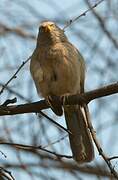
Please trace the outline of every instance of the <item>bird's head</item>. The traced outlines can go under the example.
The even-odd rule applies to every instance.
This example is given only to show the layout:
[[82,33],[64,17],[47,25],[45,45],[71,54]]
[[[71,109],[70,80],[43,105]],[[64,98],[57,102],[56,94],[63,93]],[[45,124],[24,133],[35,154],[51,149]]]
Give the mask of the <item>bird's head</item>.
[[49,21],[46,21],[42,22],[39,28],[38,38],[37,42],[38,41],[37,43],[42,44],[46,44],[46,43],[50,44],[60,42],[64,42],[66,40],[67,42],[67,38],[66,35],[65,35],[63,30],[57,26],[54,22]]

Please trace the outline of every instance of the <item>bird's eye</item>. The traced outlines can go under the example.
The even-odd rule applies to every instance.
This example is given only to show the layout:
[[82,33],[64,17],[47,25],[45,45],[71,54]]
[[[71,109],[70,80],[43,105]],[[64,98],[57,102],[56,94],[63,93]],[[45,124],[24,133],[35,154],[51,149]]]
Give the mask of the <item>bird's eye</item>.
[[54,24],[50,24],[50,27],[54,27]]

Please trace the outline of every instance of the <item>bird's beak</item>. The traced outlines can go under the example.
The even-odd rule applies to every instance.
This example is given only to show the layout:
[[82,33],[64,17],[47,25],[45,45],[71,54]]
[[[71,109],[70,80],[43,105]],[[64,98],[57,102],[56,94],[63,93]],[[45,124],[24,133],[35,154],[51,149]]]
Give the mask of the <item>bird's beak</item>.
[[48,25],[46,27],[45,25],[44,31],[46,32],[50,32],[52,30],[52,26]]

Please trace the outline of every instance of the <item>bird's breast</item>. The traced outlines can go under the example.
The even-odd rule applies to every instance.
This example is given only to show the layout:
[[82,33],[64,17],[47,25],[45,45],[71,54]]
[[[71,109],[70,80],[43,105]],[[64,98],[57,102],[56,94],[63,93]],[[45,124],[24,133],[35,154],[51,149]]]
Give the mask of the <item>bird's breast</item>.
[[[45,49],[47,48],[40,49],[40,51],[37,58],[38,58],[38,62],[40,67],[39,69],[37,65],[37,70],[34,71],[34,79],[36,83],[37,91],[39,92],[45,97],[49,95],[63,95],[69,93],[73,94],[77,92],[80,88],[80,77],[78,73],[79,73],[80,66],[75,56],[75,60],[72,60],[73,54],[71,58],[70,53],[64,47],[62,48],[56,46],[56,47]],[[38,82],[38,72],[40,77]],[[41,74],[41,78],[40,76]]]

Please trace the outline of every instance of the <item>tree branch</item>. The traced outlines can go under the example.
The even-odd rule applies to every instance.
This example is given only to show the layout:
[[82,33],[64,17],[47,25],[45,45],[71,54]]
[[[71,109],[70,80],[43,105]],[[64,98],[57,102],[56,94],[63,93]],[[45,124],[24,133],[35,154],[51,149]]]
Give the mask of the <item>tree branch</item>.
[[[101,155],[104,160],[109,168],[111,172],[111,173],[114,177],[114,178],[118,179],[118,174],[115,170],[110,161],[112,159],[108,157],[103,150],[99,142],[98,141],[97,136],[96,138],[96,133],[94,129],[90,120],[90,118],[88,118],[87,117],[87,121],[88,127],[89,129],[93,140],[99,153],[99,155]],[[84,110],[86,110],[86,114],[88,114],[88,117],[89,117],[89,113],[87,109]]]
[[[1,144],[7,145],[11,147],[11,148],[18,149],[20,151],[22,151],[34,154],[37,158],[43,158],[45,161],[45,163],[47,159],[48,163],[46,163],[40,164],[38,161],[38,164],[32,164],[34,163],[28,164],[30,163],[25,164],[25,166],[30,167],[30,166],[37,167],[35,166],[46,168],[54,168],[60,170],[58,169],[62,170],[61,169],[65,171],[77,171],[88,174],[93,175],[97,175],[101,177],[106,177],[113,178],[113,175],[106,170],[106,168],[102,165],[99,166],[99,169],[98,167],[86,165],[82,166],[77,164],[70,160],[71,158],[71,156],[62,155],[49,151],[45,150],[47,149],[42,149],[41,146],[36,147],[34,146],[25,145],[13,143],[1,142]],[[4,166],[4,168],[21,168],[21,166],[20,164],[16,164],[12,163],[12,164],[5,163]]]
[[35,41],[36,37],[34,35],[30,34],[27,32],[22,29],[24,28],[19,27],[13,28],[1,23],[0,24],[0,36],[3,36],[7,34],[8,33],[13,33],[23,38],[27,38],[34,39]]
[[105,0],[101,0],[99,1],[92,6],[88,8],[90,9],[88,9],[78,16],[68,21],[66,25],[64,26],[63,30],[64,30],[70,26],[70,25],[76,21],[81,17],[84,16],[90,11],[95,8],[101,3]]
[[[64,98],[65,102],[64,100],[65,105],[83,104],[87,104],[91,101],[98,98],[111,95],[118,93],[118,83],[116,83],[97,89],[84,93],[80,94],[65,96]],[[7,115],[12,115],[28,113],[39,113],[41,110],[49,108],[49,106],[45,100],[43,100],[36,102],[32,103],[22,104],[20,105],[4,106],[1,105],[0,108],[0,116]],[[54,99],[55,103],[59,103],[63,105],[63,98],[61,98],[57,96],[55,96]]]
[[22,68],[31,58],[31,56],[23,62],[22,63],[16,71],[12,76],[4,85],[0,91],[0,96],[2,94],[4,90],[11,81],[16,78],[16,76],[18,73]]
[[[95,90],[80,94],[67,96],[60,97],[54,96],[53,101],[54,99],[54,103],[58,103],[63,105],[63,103],[66,105],[72,105],[76,104],[83,105],[87,104],[91,101],[97,98],[103,97],[105,96],[112,95],[116,93],[118,93],[118,83],[114,83],[114,84],[109,85]],[[8,103],[7,103],[6,107],[4,102],[4,104],[0,106],[0,116],[5,115],[12,115],[26,113],[30,113],[34,112],[37,113],[41,111],[42,109],[46,109],[50,107],[49,106],[47,102],[48,101],[42,100],[41,101],[28,104],[18,105],[14,106],[16,105],[9,106]],[[111,170],[111,174],[113,174],[116,179],[118,179],[118,175],[117,173],[112,166],[111,162],[109,161],[113,159],[111,159],[106,156],[97,140],[96,135],[93,128],[91,123],[89,121],[88,123],[88,127],[91,133],[92,137],[100,155],[101,155],[107,164],[110,170]],[[69,157],[70,159],[70,156],[61,155],[57,154],[54,152],[47,151],[46,149],[42,149],[42,147],[37,147],[39,148],[46,151],[46,152],[51,153],[59,157]],[[11,102],[10,100],[6,102]]]
[[117,50],[118,48],[118,40],[117,42],[116,38],[114,38],[111,32],[107,29],[106,24],[102,18],[94,9],[94,8],[91,7],[93,6],[91,6],[89,1],[87,0],[86,1],[86,2],[90,9],[91,8],[91,10],[94,15],[98,21],[101,28],[105,34],[111,41],[116,48]]

